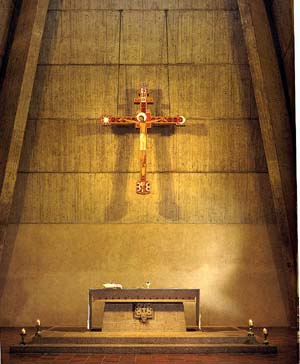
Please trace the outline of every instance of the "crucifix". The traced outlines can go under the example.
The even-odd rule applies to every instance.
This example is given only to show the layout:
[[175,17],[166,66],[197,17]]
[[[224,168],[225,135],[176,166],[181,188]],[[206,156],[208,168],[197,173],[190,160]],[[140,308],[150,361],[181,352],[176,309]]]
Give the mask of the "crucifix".
[[147,135],[147,130],[154,126],[167,126],[171,125],[182,126],[185,122],[185,118],[182,116],[167,117],[163,116],[151,116],[151,112],[147,109],[148,104],[153,104],[154,102],[153,98],[148,97],[149,93],[147,86],[142,85],[138,91],[139,97],[133,99],[134,104],[139,104],[139,109],[135,116],[116,117],[112,116],[102,116],[102,123],[106,126],[123,126],[134,125],[136,129],[140,129],[140,150],[139,154],[140,166],[140,180],[136,184],[136,194],[150,194],[150,184],[146,178],[146,157]]

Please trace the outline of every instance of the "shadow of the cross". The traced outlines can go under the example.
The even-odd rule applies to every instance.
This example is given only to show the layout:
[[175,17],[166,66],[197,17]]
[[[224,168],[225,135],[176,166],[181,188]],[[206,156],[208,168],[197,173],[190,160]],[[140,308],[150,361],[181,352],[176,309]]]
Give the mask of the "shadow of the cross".
[[[106,221],[119,221],[128,214],[129,202],[126,201],[126,194],[130,173],[140,174],[140,170],[137,166],[139,155],[139,150],[136,146],[134,139],[139,137],[139,130],[132,126],[114,126],[110,128],[105,127],[107,133],[111,133],[117,137],[116,150],[110,151],[110,157],[115,159],[114,169],[109,171],[112,175],[110,189],[111,193],[106,211]],[[159,174],[158,179],[157,191],[154,191],[160,196],[159,201],[159,215],[163,217],[167,220],[178,221],[179,217],[178,196],[174,175],[172,172],[176,171],[176,160],[174,166],[174,158],[178,157],[178,151],[170,152],[169,137],[175,134],[178,129],[173,125],[154,126],[148,130],[148,139],[150,135],[152,142],[155,156],[155,168],[147,168],[147,174]],[[134,116],[139,110],[139,105],[132,104],[133,98],[137,96],[137,89],[126,89],[125,103],[118,106],[118,111],[116,116]],[[162,89],[151,90],[151,96],[154,100],[154,104],[149,106],[152,116],[177,116],[169,114],[169,104],[161,104],[162,96]],[[99,121],[96,121],[95,129],[83,124],[79,132],[80,135],[102,134],[101,119],[99,115]],[[185,129],[184,134],[194,133],[194,128]],[[104,155],[108,155],[104,144],[100,149]],[[137,158],[133,168],[130,164],[133,158]],[[208,133],[204,126],[203,134]],[[148,161],[154,165],[154,162],[148,158]],[[129,187],[135,190],[135,185]],[[151,185],[151,176],[149,180]]]
[[[160,190],[160,194],[162,197],[159,201],[159,214],[168,220],[175,221],[179,221],[179,216],[178,195],[175,188],[174,174],[172,172],[171,157],[169,149],[168,142],[169,140],[165,137],[169,137],[175,133],[176,126],[171,126],[167,127],[158,127],[152,128],[152,132],[156,155],[156,164],[157,172],[159,173],[158,184]],[[155,137],[159,134],[160,138]]]
[[[130,157],[132,154],[138,156],[138,151],[134,151],[134,143],[132,139],[130,144],[125,135],[133,135],[138,137],[138,131],[133,126],[119,127],[112,127],[112,132],[120,137],[117,144],[116,157],[116,165],[118,169],[118,173],[114,173],[114,177],[112,179],[112,193],[110,198],[110,202],[107,208],[107,221],[119,221],[128,214],[128,206],[129,204],[126,200],[126,192],[127,190],[129,173],[133,172],[135,171],[129,171],[130,167]],[[131,186],[134,190],[135,185]],[[127,173],[122,173],[123,171],[127,171]]]

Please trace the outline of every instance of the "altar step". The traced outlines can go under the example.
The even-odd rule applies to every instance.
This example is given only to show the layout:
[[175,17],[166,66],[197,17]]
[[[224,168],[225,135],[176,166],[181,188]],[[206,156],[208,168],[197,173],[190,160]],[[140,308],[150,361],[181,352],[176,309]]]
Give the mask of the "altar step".
[[20,344],[11,346],[10,351],[14,353],[96,353],[135,354],[166,353],[170,354],[177,353],[250,353],[277,353],[276,346],[268,345],[264,345],[260,338],[254,336],[249,338],[246,330],[221,331],[223,330],[203,332],[165,332],[155,333],[151,332],[127,333],[113,333],[82,331],[81,332],[44,330],[41,337],[32,337],[32,340],[24,345]]
[[198,333],[198,335],[189,335],[159,336],[161,335],[153,336],[154,335],[148,336],[143,335],[137,336],[128,336],[124,335],[114,336],[106,336],[108,335],[98,336],[63,336],[57,337],[53,336],[33,338],[32,343],[37,345],[52,344],[79,344],[83,345],[90,344],[96,345],[100,344],[112,344],[110,345],[118,344],[122,345],[129,344],[143,344],[150,345],[159,343],[160,344],[171,344],[175,345],[180,344],[259,344],[253,336],[252,340],[245,336],[231,335],[233,336],[209,335],[202,335]]
[[16,345],[11,347],[11,353],[87,353],[124,354],[151,354],[155,353],[162,354],[198,354],[221,353],[256,353],[273,354],[278,352],[276,346],[248,344],[250,345],[242,344],[121,344],[51,344],[39,345],[35,344],[33,345]]

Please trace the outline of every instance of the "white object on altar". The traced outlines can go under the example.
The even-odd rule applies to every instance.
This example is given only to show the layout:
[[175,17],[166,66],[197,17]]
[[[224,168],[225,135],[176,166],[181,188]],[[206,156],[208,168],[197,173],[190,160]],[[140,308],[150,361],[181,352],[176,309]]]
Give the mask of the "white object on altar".
[[121,289],[123,288],[121,284],[111,283],[107,283],[103,284],[104,288],[108,288]]

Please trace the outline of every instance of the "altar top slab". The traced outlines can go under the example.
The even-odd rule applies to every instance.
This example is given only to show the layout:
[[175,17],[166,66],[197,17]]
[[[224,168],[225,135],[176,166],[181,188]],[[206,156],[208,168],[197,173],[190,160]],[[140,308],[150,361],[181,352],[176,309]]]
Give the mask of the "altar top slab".
[[159,289],[155,288],[140,288],[124,289],[102,288],[97,289],[93,288],[89,289],[90,298],[101,300],[102,299],[107,300],[111,299],[116,300],[134,300],[135,302],[146,299],[151,301],[155,300],[159,300],[163,299],[164,302],[170,300],[170,302],[174,302],[174,300],[199,300],[200,294],[200,289],[192,289],[170,288]]

